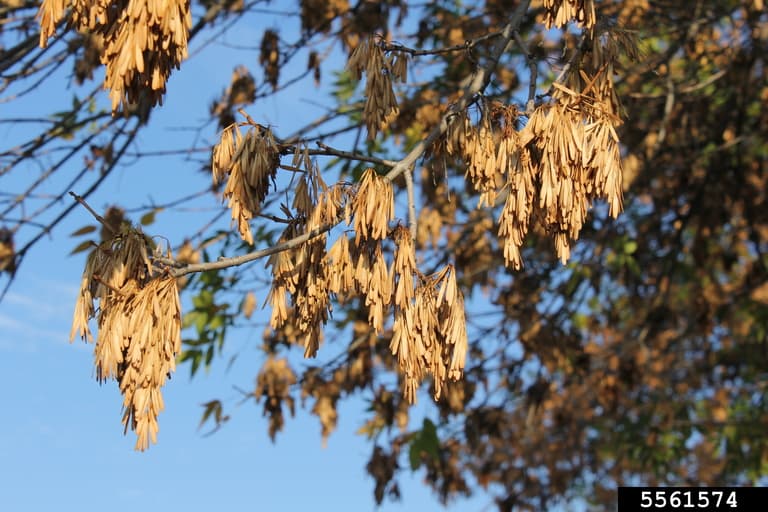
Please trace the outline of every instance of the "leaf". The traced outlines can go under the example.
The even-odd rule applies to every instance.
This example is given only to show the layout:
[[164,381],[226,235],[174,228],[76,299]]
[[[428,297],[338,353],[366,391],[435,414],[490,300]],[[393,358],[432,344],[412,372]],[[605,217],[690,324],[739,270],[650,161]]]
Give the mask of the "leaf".
[[208,313],[202,310],[199,315],[195,321],[195,326],[198,333],[202,336],[206,329],[206,326],[208,322]]
[[220,417],[221,413],[222,406],[220,400],[213,400],[206,403],[202,404],[205,409],[202,415],[200,423],[198,429],[202,428],[202,427],[214,412],[215,414],[214,418]]
[[421,457],[420,459],[421,452],[418,443],[415,441],[413,441],[410,446],[409,451],[409,460],[411,469],[414,471],[420,467],[421,463]]
[[437,459],[439,455],[440,442],[437,433],[436,426],[430,419],[424,418],[422,429],[418,432],[411,442],[409,449],[409,460],[412,471],[418,469],[425,455],[432,459]]
[[357,435],[365,435],[369,440],[372,439],[382,432],[386,425],[383,418],[379,416],[375,416],[367,421],[364,425],[359,428],[356,432]]
[[191,311],[191,312],[184,314],[182,320],[182,329],[188,328],[194,325],[200,313],[199,311]]
[[424,443],[424,447],[428,454],[434,458],[438,458],[440,443],[435,424],[430,420],[425,418],[423,424],[421,435]]
[[213,294],[208,290],[204,289],[196,296],[192,298],[192,302],[194,307],[201,310],[207,309],[212,305],[213,301]]
[[224,319],[224,315],[220,314],[217,314],[211,318],[208,324],[208,328],[212,330],[214,330],[218,329],[223,326],[225,322]]
[[76,246],[69,254],[70,256],[78,253],[83,252],[98,245],[92,240],[85,240]]
[[225,415],[223,412],[223,406],[220,400],[212,400],[201,405],[205,408],[198,428],[199,430],[212,416],[215,423],[214,428],[207,434],[213,433],[225,423],[229,420],[229,415]]
[[191,360],[190,376],[194,376],[198,369],[201,361],[202,356],[202,352],[198,349],[192,349],[190,350],[186,350],[181,353],[179,357],[179,363],[183,363]]
[[157,208],[148,212],[141,217],[139,221],[141,225],[146,226],[150,225],[154,223],[156,214],[163,210],[162,208]]
[[98,227],[94,225],[87,225],[80,228],[73,232],[68,236],[72,237],[81,236],[95,231],[99,228]]
[[191,376],[194,376],[195,374],[199,368],[201,362],[202,356],[202,352],[198,350],[196,350],[192,359],[191,372]]

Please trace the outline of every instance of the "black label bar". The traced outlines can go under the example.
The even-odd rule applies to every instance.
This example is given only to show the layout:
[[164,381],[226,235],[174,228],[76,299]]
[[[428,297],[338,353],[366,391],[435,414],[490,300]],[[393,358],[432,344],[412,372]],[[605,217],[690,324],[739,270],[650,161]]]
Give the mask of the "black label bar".
[[618,512],[654,512],[683,511],[698,512],[702,511],[713,512],[740,512],[745,511],[768,510],[768,487],[618,487]]

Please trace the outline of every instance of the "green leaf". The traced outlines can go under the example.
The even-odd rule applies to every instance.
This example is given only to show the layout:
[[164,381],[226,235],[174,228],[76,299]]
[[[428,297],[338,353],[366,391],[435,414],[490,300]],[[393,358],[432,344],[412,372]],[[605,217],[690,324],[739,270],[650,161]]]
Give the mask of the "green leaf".
[[189,328],[195,324],[196,320],[200,313],[199,311],[192,311],[183,315],[182,322],[182,329]]
[[222,314],[218,314],[214,316],[213,316],[208,324],[209,329],[214,330],[218,329],[224,325],[224,317]]
[[156,208],[142,216],[139,221],[141,225],[146,226],[150,225],[154,223],[156,214],[163,210],[160,208]]
[[201,311],[195,321],[195,326],[197,331],[201,336],[205,332],[208,321],[208,313],[204,311]]
[[213,299],[213,295],[211,291],[205,289],[200,291],[198,295],[192,298],[193,306],[197,309],[201,310],[208,309],[212,305]]
[[202,428],[211,415],[215,413],[214,418],[220,418],[222,406],[220,400],[213,400],[206,403],[202,404],[205,409],[202,415],[200,423],[198,428]]
[[424,418],[422,429],[416,434],[411,442],[409,449],[409,461],[412,470],[416,470],[421,464],[422,460],[425,455],[432,459],[437,459],[439,455],[440,442],[437,433],[436,426],[430,419]]
[[218,343],[217,342],[220,352],[223,348],[225,337],[226,329],[222,328],[217,332],[216,339]]
[[186,338],[182,340],[182,341],[185,346],[195,347],[207,344],[207,340],[204,338],[193,339],[189,338]]
[[77,245],[68,255],[73,255],[87,250],[98,245],[92,240],[86,240]]
[[440,442],[437,434],[437,430],[435,424],[430,420],[425,418],[423,424],[421,435],[424,445],[424,449],[430,457],[437,458],[439,455]]
[[186,350],[181,353],[179,357],[179,363],[183,363],[191,360],[190,375],[194,376],[198,369],[201,361],[202,356],[202,352],[198,349],[193,349],[189,350]]
[[[185,362],[192,359],[194,355],[195,350],[184,350],[178,357],[178,362],[181,363]],[[185,343],[188,341],[184,339]]]
[[419,468],[421,461],[420,455],[421,453],[417,442],[413,441],[409,448],[409,459],[411,470],[415,470]]
[[195,351],[194,357],[192,359],[191,372],[191,376],[194,376],[197,371],[199,368],[201,362],[202,356],[202,352],[200,351]]
[[73,232],[68,236],[72,237],[81,236],[95,231],[98,229],[97,226],[93,225],[87,225],[81,228],[80,228]]

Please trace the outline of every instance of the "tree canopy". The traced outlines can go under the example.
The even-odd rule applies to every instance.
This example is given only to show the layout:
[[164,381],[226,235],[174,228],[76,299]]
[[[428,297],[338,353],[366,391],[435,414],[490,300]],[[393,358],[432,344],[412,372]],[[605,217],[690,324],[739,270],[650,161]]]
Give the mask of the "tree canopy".
[[[258,328],[263,356],[244,395],[264,411],[274,441],[299,402],[318,418],[324,439],[334,432],[339,401],[358,396],[370,404],[359,432],[370,439],[374,501],[399,497],[398,474],[418,469],[443,502],[484,491],[504,510],[540,510],[577,497],[609,509],[621,484],[721,485],[754,483],[768,474],[768,239],[768,17],[763,0],[645,0],[325,1],[107,0],[0,0],[0,96],[10,106],[68,82],[67,103],[57,112],[27,111],[0,121],[30,134],[0,150],[0,268],[8,287],[30,251],[68,216],[86,217],[71,246],[86,259],[70,337],[93,342],[97,379],[117,381],[123,397],[123,427],[135,431],[141,451],[157,441],[158,415],[164,408],[162,386],[180,363],[194,375],[201,367],[227,363],[215,358],[230,338]],[[178,179],[210,179],[201,191],[132,210],[117,197],[104,211],[87,200],[121,166],[149,159],[138,138],[174,88],[174,73],[198,56],[194,49],[217,43],[246,23],[260,38],[238,49],[249,63],[228,71],[219,91],[185,91],[206,122],[190,128],[189,147],[175,149]],[[289,105],[304,90],[315,90],[325,113],[286,131],[252,114],[261,101]],[[212,196],[224,204],[185,232],[154,232],[155,217],[165,211],[207,204]],[[218,429],[230,418],[226,401],[212,398],[202,410],[202,421]],[[433,404],[423,422],[410,417],[415,400]],[[278,27],[260,21],[269,15],[284,20]],[[269,314],[256,322],[261,302]]]

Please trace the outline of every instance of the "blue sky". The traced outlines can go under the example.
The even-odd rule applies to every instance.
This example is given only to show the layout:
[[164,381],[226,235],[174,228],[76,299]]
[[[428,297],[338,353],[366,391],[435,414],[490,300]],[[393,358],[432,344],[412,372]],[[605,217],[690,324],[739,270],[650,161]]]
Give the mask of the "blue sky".
[[[190,510],[301,510],[311,507],[321,510],[373,510],[370,481],[364,471],[369,448],[364,439],[354,434],[359,425],[359,402],[341,406],[339,428],[323,450],[317,421],[300,413],[272,445],[266,435],[266,423],[255,406],[248,403],[232,411],[233,419],[220,433],[204,438],[196,428],[200,413],[199,402],[212,396],[233,397],[232,384],[250,384],[256,367],[243,361],[226,374],[221,363],[191,381],[184,367],[164,389],[167,409],[161,416],[160,442],[145,453],[133,452],[134,435],[122,436],[120,421],[120,396],[113,382],[100,387],[94,380],[90,348],[81,343],[70,345],[66,342],[72,300],[75,294],[76,266],[66,260],[59,266],[49,266],[50,274],[26,272],[20,276],[15,290],[8,296],[0,314],[0,384],[3,390],[3,418],[0,427],[0,501],[4,510],[52,510],[59,509],[100,510],[108,503],[109,510]],[[405,502],[386,505],[381,510],[434,509],[439,507],[416,475],[404,485]],[[475,503],[454,509],[482,510],[482,502]],[[246,350],[243,359],[257,354]]]
[[[183,365],[164,389],[166,409],[161,415],[159,443],[143,453],[133,451],[134,435],[122,436],[120,395],[114,381],[99,387],[93,375],[92,346],[68,341],[72,313],[85,255],[66,256],[78,242],[66,235],[93,220],[84,210],[78,210],[28,254],[8,295],[0,306],[0,384],[2,403],[0,427],[0,509],[11,511],[88,510],[132,511],[141,510],[323,510],[346,511],[375,510],[372,481],[364,470],[372,446],[354,432],[362,425],[362,400],[341,403],[338,429],[322,449],[319,421],[300,411],[272,445],[259,407],[250,402],[234,408],[238,397],[232,386],[251,388],[262,357],[257,348],[261,332],[239,332],[226,341],[228,353],[215,361],[211,371],[190,379],[188,368]],[[236,64],[255,64],[255,55],[214,43],[172,75],[164,107],[153,112],[151,127],[143,132],[136,147],[146,151],[189,146],[192,134],[177,128],[203,123],[209,101],[220,93]],[[172,158],[152,158],[118,170],[89,201],[99,211],[116,201],[128,206],[171,200],[206,187],[209,179],[194,166]],[[322,109],[309,103],[321,99],[310,79],[291,91],[293,101],[268,98],[247,110],[255,119],[275,125],[277,133],[285,133],[321,115]],[[58,73],[22,102],[4,104],[0,117],[13,117],[34,111],[46,116],[72,100],[66,73]],[[150,231],[179,243],[188,226],[221,206],[210,196],[199,203],[204,212],[162,212]],[[429,490],[421,484],[421,471],[401,478],[403,503],[386,503],[379,510],[433,510],[441,508]],[[289,40],[299,21],[260,16],[254,25],[244,24],[224,38],[225,42],[257,45],[264,27],[280,26]],[[205,438],[197,428],[204,401],[222,397],[234,418],[218,433]],[[1,190],[17,192],[28,178],[20,173],[39,173],[38,167],[31,166],[2,178]],[[492,510],[489,496],[454,503],[451,510]],[[0,138],[6,148],[26,133],[24,127],[0,125]],[[79,170],[75,159],[61,176],[66,179]],[[227,355],[237,352],[240,357],[231,369],[226,368]],[[415,412],[427,411],[423,403]],[[211,126],[203,133],[213,136]]]

